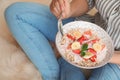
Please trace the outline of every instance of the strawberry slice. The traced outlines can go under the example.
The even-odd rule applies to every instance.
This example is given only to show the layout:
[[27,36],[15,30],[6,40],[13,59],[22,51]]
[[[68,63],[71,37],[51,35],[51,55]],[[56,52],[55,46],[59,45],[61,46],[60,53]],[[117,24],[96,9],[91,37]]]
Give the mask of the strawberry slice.
[[97,39],[91,40],[91,43],[93,44],[100,40],[101,39],[95,38]]
[[88,38],[84,36],[82,36],[76,41],[80,42],[81,45],[85,40],[88,40]]
[[84,34],[87,35],[92,36],[92,34],[91,30],[87,30],[89,31],[85,31]]
[[87,44],[92,44],[92,45],[100,40],[101,39],[94,39],[92,40],[87,42]]
[[96,62],[96,60],[97,56],[95,55],[90,58],[90,59],[92,62]]
[[75,39],[75,37],[71,36],[73,35],[67,34],[67,37],[70,39],[74,41]]
[[79,54],[80,54],[80,49],[75,49],[77,50],[72,50],[74,53]]
[[88,51],[89,52],[93,53],[95,56],[97,53],[94,49],[90,48],[89,48]]

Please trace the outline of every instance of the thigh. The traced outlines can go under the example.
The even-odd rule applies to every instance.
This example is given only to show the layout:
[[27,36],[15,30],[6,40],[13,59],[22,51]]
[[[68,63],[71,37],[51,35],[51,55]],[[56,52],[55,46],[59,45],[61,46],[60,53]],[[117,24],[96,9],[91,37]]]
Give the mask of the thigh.
[[[37,68],[40,73],[41,73],[44,80],[58,80],[59,74],[59,66],[54,54],[54,53],[46,37],[43,32],[38,29],[39,25],[39,24],[43,25],[42,24],[41,22],[40,24],[38,20],[40,20],[39,17],[40,14],[37,13],[40,13],[36,11],[40,9],[40,8],[44,8],[43,6],[33,3],[15,3],[7,8],[5,14],[6,20],[8,24],[9,28],[13,35],[24,51],[28,57],[33,63]],[[46,8],[45,6],[45,11],[47,11]],[[47,26],[43,26],[43,28],[45,27]],[[42,21],[42,18],[41,19]]]
[[[25,52],[28,57],[38,69],[41,73],[43,77],[44,80],[57,80],[59,76],[59,66],[56,59],[53,51],[48,41],[49,40],[54,41],[57,31],[57,20],[55,16],[51,13],[48,6],[42,5],[35,3],[31,3],[22,2],[18,3],[15,3],[8,7],[5,12],[5,16],[8,26],[14,37],[20,45]],[[74,19],[68,19],[63,21],[66,23],[73,20]]]
[[93,70],[91,76],[89,80],[120,80],[120,74],[119,76],[120,72],[120,67],[119,69],[118,65],[114,64],[108,64],[100,68],[98,68]]
[[[56,28],[57,22],[57,20],[55,16],[53,15],[52,14],[49,9],[49,7],[41,4],[28,2],[17,2],[19,3],[15,3],[11,5],[7,8],[5,12],[5,17],[8,19],[6,19],[9,25],[14,25],[13,20],[14,22],[19,20],[20,21],[21,19],[21,22],[27,23],[31,25],[38,30],[47,38],[50,40],[54,40],[52,39],[54,38],[57,31],[57,26]],[[28,29],[29,31],[29,26]]]
[[[48,6],[42,5],[42,4],[26,2],[21,2],[13,4],[11,6],[6,9],[5,16],[7,18],[8,22],[8,24],[13,22],[13,20],[11,20],[11,16],[12,18],[13,16],[17,18],[14,20],[22,20],[23,22],[27,22],[28,24],[33,25],[33,27],[40,31],[48,40],[54,41],[55,39],[56,34],[58,30],[57,27],[57,21],[58,21],[56,17],[52,14]],[[66,23],[74,20],[74,18],[70,18],[65,20],[62,22]]]

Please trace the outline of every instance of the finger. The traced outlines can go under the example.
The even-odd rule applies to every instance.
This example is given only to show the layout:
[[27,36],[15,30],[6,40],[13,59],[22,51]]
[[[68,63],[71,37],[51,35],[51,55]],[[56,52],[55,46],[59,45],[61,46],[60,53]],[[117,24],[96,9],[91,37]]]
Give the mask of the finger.
[[57,18],[60,14],[57,8],[55,6],[54,8],[54,13],[56,16]]
[[70,4],[71,2],[70,1],[72,0],[64,0],[64,2],[65,6],[64,4],[65,8],[62,15],[63,15],[63,18],[67,18],[71,15],[70,10],[71,12],[70,8]]
[[60,8],[59,2],[57,1],[56,0],[55,6],[55,10],[57,14],[58,19],[61,15],[61,11],[62,12]]
[[60,6],[58,1],[56,1],[55,4],[55,6],[60,13],[61,11]]
[[57,17],[58,17],[59,13],[58,9],[56,7],[56,3],[55,5],[56,1],[54,0],[52,0],[52,1],[50,5],[50,9],[53,14]]
[[70,5],[70,0],[63,0],[64,2],[64,6],[66,7],[69,3]]
[[62,12],[62,14],[61,19],[65,19],[66,17],[66,16],[65,12]]
[[58,0],[59,5],[61,10],[63,11],[64,9],[65,3],[64,5],[64,0]]
[[59,16],[61,11],[60,12],[60,7],[58,1],[56,0],[56,2],[54,4],[54,10],[56,14],[57,18]]
[[54,2],[54,0],[52,0],[51,4],[50,5],[50,9],[53,13],[54,8],[53,10]]

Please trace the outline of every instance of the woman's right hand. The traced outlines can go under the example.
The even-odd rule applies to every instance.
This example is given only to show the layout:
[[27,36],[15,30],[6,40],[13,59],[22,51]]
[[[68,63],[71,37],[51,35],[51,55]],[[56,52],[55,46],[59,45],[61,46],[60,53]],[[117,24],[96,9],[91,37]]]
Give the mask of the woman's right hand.
[[61,18],[63,19],[71,17],[71,11],[70,13],[71,9],[69,0],[52,0],[51,4],[50,5],[50,9],[53,14],[58,18],[62,17]]

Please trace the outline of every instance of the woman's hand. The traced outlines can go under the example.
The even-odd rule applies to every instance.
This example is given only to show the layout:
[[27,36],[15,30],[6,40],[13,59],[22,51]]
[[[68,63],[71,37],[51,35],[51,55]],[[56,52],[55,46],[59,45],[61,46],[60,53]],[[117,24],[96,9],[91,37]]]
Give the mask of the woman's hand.
[[61,17],[62,19],[69,18],[71,15],[71,11],[70,13],[71,9],[69,0],[52,0],[51,4],[50,5],[50,9],[53,14],[58,18]]
[[51,5],[50,3],[50,8],[53,14],[58,18],[60,17],[62,11],[62,19],[68,18],[71,17],[75,17],[80,16],[84,14],[88,11],[88,5],[87,0],[72,0],[70,3],[70,0],[52,0]]

